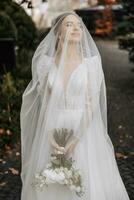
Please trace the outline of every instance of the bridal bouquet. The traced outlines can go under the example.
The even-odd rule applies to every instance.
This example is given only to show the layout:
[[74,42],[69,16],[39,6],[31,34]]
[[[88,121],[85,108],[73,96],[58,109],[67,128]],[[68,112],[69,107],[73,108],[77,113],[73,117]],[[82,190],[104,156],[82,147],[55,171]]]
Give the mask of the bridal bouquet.
[[[75,161],[71,158],[73,157],[67,158],[63,151],[58,151],[54,153],[51,153],[51,157],[50,161],[51,162],[46,165],[46,168],[41,171],[34,174],[35,181],[32,184],[32,186],[38,189],[42,190],[44,186],[48,186],[49,184],[56,183],[68,186],[71,190],[76,192],[76,193],[80,198],[84,193],[84,188],[82,184],[82,175],[80,170],[75,167],[74,163]],[[69,140],[73,134],[73,130],[70,130],[62,128],[63,129],[54,129],[54,131],[53,136],[58,145],[64,148]]]

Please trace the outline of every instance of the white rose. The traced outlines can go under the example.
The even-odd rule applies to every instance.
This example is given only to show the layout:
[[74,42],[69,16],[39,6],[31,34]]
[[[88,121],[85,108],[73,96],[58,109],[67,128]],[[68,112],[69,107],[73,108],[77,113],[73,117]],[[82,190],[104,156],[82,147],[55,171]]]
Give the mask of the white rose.
[[40,177],[39,173],[36,173],[35,176],[35,178],[39,179]]
[[54,181],[55,179],[56,174],[54,170],[50,169],[49,170],[47,169],[43,171],[43,175],[46,175],[44,176],[50,179],[50,180]]
[[58,172],[60,173],[56,174],[56,181],[60,183],[64,181],[65,177],[64,173],[62,172]]
[[49,169],[44,169],[46,170],[43,170],[42,174],[43,176],[47,176],[48,172],[49,174]]

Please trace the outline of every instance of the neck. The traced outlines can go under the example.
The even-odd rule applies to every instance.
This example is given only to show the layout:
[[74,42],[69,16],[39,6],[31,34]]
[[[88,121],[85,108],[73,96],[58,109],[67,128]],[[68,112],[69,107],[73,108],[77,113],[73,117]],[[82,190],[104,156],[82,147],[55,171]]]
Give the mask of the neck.
[[[76,59],[79,63],[81,59],[82,59],[78,52],[76,43],[72,42],[73,43],[69,43],[67,48],[66,51],[65,56],[65,60],[67,60],[67,62],[71,63],[72,62],[76,62]],[[58,60],[61,54],[61,52],[60,50],[57,54],[56,59],[57,61],[56,62],[58,63]]]
[[65,56],[66,54],[65,59],[67,59],[68,61],[71,60],[69,61],[73,60],[80,59],[80,56],[78,52],[76,43],[72,42],[73,43],[69,43],[66,50],[66,52]]
[[72,58],[74,61],[74,59],[79,57],[77,50],[77,48],[76,44],[72,43],[68,44],[66,55],[68,60],[69,57],[70,61]]

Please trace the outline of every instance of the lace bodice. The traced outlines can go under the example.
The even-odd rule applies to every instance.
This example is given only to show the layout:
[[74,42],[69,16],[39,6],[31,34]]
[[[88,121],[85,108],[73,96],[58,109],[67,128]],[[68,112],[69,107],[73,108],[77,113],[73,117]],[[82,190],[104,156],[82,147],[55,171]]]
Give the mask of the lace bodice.
[[[74,109],[84,109],[84,105],[85,97],[87,82],[87,71],[86,64],[85,59],[77,68],[73,70],[72,74],[71,74],[66,87],[66,90],[64,89],[61,78],[60,76],[57,76],[57,85],[56,90],[60,90],[62,94],[62,98],[60,102],[59,103],[59,107],[61,106],[62,108],[63,104],[65,104],[65,108],[69,109],[73,108]],[[55,65],[54,66],[51,70],[48,77],[48,84],[50,91],[51,91],[53,87],[54,79],[58,70],[57,69]]]
[[72,74],[71,74],[66,87],[66,90],[64,90],[62,82],[60,76],[55,76],[57,75],[58,71],[58,70],[55,65],[52,67],[49,73],[48,80],[48,85],[50,92],[51,92],[54,86],[53,84],[55,83],[54,81],[55,77],[57,77],[57,80],[55,80],[57,83],[54,89],[57,90],[57,94],[59,91],[61,95],[60,101],[58,101],[58,103],[57,107],[53,111],[53,115],[57,115],[57,122],[51,124],[50,127],[52,128],[57,127],[63,127],[77,129],[78,125],[79,124],[83,114],[85,107],[85,96],[87,84],[87,72],[85,60],[78,67],[73,70]]

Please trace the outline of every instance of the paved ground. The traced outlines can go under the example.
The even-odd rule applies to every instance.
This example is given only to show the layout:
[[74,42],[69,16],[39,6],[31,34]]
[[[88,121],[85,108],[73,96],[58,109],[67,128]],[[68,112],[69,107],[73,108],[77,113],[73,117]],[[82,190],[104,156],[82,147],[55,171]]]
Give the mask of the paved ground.
[[[117,160],[120,172],[131,200],[134,200],[134,152],[133,145],[134,141],[133,139],[134,135],[132,135],[134,131],[134,126],[133,122],[134,120],[134,90],[133,92],[134,84],[134,73],[130,72],[133,66],[128,63],[127,57],[127,53],[123,51],[119,51],[116,41],[104,41],[98,40],[97,44],[100,50],[102,56],[104,72],[105,73],[107,90],[108,106],[108,119],[109,133],[113,143],[115,147],[116,155]],[[19,200],[21,191],[21,182],[19,174],[21,165],[20,162],[20,146],[18,142],[15,149],[8,157],[4,155],[0,160],[0,200]]]
[[134,146],[134,111],[134,72],[130,71],[134,68],[134,65],[128,62],[128,59],[127,52],[123,50],[119,50],[118,47],[118,43],[114,41],[103,41],[99,40],[97,43],[99,49],[102,56],[103,67],[106,80],[107,91],[108,111],[108,121],[109,133],[115,146]]

